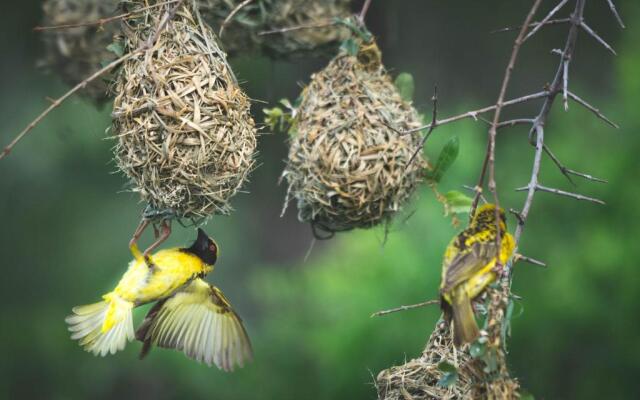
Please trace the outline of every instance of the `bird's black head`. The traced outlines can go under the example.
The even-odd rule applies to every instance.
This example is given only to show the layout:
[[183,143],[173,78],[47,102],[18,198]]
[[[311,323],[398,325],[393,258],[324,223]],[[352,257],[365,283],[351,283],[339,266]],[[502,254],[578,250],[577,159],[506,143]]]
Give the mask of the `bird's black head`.
[[201,259],[205,264],[210,265],[214,265],[217,259],[218,255],[218,246],[203,230],[199,228],[198,231],[198,235],[195,241],[191,247],[183,249],[185,251],[195,255]]

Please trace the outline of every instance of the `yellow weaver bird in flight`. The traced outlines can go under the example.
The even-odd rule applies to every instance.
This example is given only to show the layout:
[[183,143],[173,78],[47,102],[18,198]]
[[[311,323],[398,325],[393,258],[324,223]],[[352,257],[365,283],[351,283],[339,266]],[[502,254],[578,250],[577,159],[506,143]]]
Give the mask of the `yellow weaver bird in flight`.
[[103,302],[73,308],[73,314],[66,318],[72,336],[86,351],[102,356],[122,350],[134,337],[132,308],[158,301],[150,310],[135,334],[135,338],[143,342],[141,358],[145,356],[153,345],[183,351],[188,357],[211,366],[214,362],[222,370],[231,371],[237,365],[241,366],[252,358],[252,348],[247,334],[240,319],[220,290],[201,279],[208,273],[212,271],[218,256],[218,245],[198,228],[198,237],[190,248],[163,249],[145,259],[134,242],[131,247],[134,259],[114,290],[102,296]]
[[[514,251],[515,241],[512,235],[507,232],[505,211],[501,208],[497,210],[494,204],[486,204],[479,207],[472,218],[470,225],[450,242],[444,254],[442,280],[440,288],[441,304],[445,317],[449,321],[453,320],[454,342],[456,346],[472,342],[477,339],[480,333],[475,317],[472,304],[472,300],[483,292],[486,287],[495,281],[499,273],[496,269],[496,262],[499,255],[500,266],[506,264]],[[498,252],[496,240],[497,235],[501,236],[500,247]],[[496,213],[499,217],[498,224],[496,220]]]

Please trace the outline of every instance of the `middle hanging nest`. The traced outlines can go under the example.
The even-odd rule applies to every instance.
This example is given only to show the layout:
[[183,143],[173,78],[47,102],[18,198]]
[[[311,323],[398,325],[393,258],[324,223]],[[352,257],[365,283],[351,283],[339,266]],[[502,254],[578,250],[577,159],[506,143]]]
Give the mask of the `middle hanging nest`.
[[420,142],[419,135],[402,135],[398,133],[421,126],[418,114],[411,104],[404,101],[381,63],[381,54],[375,42],[361,43],[353,55],[343,50],[325,69],[312,76],[311,83],[303,90],[291,129],[291,140],[288,163],[283,175],[289,183],[288,203],[290,197],[296,198],[301,222],[311,222],[313,228],[331,233],[358,228],[368,228],[389,220],[412,195],[420,182],[427,164],[420,153],[409,166],[408,163]]
[[[115,158],[118,166],[131,180],[133,187],[149,205],[152,212],[183,218],[201,218],[216,214],[228,214],[231,210],[229,200],[240,188],[253,166],[256,143],[256,129],[250,114],[250,100],[239,87],[213,32],[200,19],[190,1],[186,1],[176,9],[173,3],[158,2],[151,2],[158,5],[138,18],[127,20],[125,50],[132,52],[157,39],[150,49],[124,63],[115,86],[116,97],[113,112],[113,128],[118,140],[115,150]],[[156,32],[162,21],[173,14],[158,37]]]

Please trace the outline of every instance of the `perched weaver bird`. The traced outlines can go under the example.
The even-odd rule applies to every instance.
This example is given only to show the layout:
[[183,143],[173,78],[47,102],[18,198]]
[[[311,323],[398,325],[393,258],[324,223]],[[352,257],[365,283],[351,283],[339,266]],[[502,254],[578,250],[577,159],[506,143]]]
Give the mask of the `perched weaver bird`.
[[[442,281],[440,286],[441,304],[445,317],[449,321],[453,320],[454,342],[456,346],[472,342],[479,336],[479,330],[472,305],[472,300],[484,291],[486,287],[496,280],[499,273],[496,269],[496,261],[499,253],[500,266],[506,264],[514,251],[515,243],[513,236],[507,232],[505,213],[503,209],[496,210],[496,206],[492,204],[486,204],[479,207],[473,217],[469,226],[452,240],[445,251],[443,263]],[[497,248],[496,238],[499,233],[501,238],[499,252]],[[496,223],[496,213],[499,217],[499,224]]]
[[181,350],[189,357],[210,366],[214,363],[223,370],[230,371],[237,365],[243,366],[252,356],[251,344],[240,319],[220,290],[201,279],[212,270],[218,256],[218,245],[199,228],[197,238],[191,247],[165,249],[145,258],[134,243],[131,248],[134,259],[114,290],[102,296],[103,301],[89,305],[74,307],[72,315],[66,318],[73,339],[77,339],[82,347],[95,355],[105,356],[123,349],[134,337],[132,309],[141,305],[157,301],[135,334],[136,338],[144,343],[140,358],[145,356],[153,345]]

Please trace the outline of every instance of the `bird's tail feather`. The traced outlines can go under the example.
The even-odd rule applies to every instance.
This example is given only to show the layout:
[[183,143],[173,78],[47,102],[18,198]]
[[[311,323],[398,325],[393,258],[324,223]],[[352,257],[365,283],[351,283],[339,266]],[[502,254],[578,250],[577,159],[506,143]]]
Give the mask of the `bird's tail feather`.
[[73,307],[73,314],[65,319],[72,333],[71,338],[75,340],[79,340],[79,344],[87,351],[97,355],[104,356],[124,349],[127,342],[133,340],[134,336],[132,313],[133,304],[112,295],[106,295],[104,301],[88,305]]
[[466,343],[470,343],[477,339],[480,334],[470,299],[465,291],[461,287],[452,299],[452,304],[454,328],[454,345],[459,346]]

